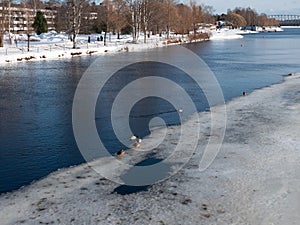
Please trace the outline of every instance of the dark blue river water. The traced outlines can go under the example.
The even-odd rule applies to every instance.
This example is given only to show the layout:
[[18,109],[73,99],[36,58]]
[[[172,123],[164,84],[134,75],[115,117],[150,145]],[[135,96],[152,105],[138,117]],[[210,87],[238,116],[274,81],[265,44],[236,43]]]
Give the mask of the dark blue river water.
[[[75,57],[71,59],[55,61],[29,62],[0,66],[0,193],[17,189],[60,168],[76,165],[84,162],[76,144],[72,128],[72,102],[77,85],[83,73],[95,59],[95,57]],[[300,71],[300,29],[287,29],[281,33],[264,33],[252,35],[246,35],[244,39],[211,41],[202,43],[190,44],[186,46],[200,56],[208,65],[216,76],[222,88],[226,101],[239,96],[243,91],[250,92],[258,88],[282,81],[282,76],[289,73]],[[153,74],[172,79],[183,87],[193,99],[199,111],[205,110],[208,106],[203,94],[193,82],[179,70],[157,63],[141,63],[130,66],[119,72],[119,76],[109,81],[102,92],[106,100],[104,110],[96,109],[95,119],[100,137],[112,153],[124,146],[114,138],[109,121],[109,107],[114,97],[125,84],[133,79]],[[147,127],[151,118],[159,116],[165,120],[168,125],[177,124],[179,120],[177,111],[170,103],[158,98],[150,97],[136,104],[132,110],[130,123],[135,134],[142,136],[147,135],[149,131]],[[161,49],[162,52],[168,49]]]

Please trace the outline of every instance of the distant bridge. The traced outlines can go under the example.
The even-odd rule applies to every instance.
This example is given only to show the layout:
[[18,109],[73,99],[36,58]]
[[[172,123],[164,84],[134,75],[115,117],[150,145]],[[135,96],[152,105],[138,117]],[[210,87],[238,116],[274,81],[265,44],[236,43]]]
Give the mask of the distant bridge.
[[273,18],[279,21],[280,25],[283,26],[300,26],[300,15],[268,15],[268,18]]

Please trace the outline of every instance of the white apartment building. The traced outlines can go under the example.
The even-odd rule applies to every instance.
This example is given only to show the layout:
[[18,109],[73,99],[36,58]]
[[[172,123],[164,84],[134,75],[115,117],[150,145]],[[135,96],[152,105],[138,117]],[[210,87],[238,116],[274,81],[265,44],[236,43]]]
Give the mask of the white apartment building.
[[56,10],[43,9],[39,9],[35,10],[30,8],[17,7],[13,6],[15,7],[5,8],[3,11],[1,6],[0,9],[0,27],[2,23],[3,25],[8,33],[9,29],[11,33],[26,33],[30,33],[34,32],[32,25],[33,24],[36,13],[36,11],[41,11],[44,15],[47,21],[48,29],[49,31],[54,30],[55,30],[55,20],[57,12]]

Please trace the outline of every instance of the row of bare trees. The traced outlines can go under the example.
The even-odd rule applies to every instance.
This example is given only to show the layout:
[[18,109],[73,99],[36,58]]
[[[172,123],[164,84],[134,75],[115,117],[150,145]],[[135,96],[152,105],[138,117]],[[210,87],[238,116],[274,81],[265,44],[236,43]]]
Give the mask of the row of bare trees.
[[233,10],[228,10],[227,15],[223,15],[218,18],[226,21],[231,25],[236,28],[238,27],[249,26],[259,26],[263,27],[268,26],[278,26],[279,22],[276,20],[272,18],[268,18],[266,14],[262,13],[263,14],[258,14],[255,10],[250,8],[250,7],[246,8],[242,8],[238,7]]
[[165,32],[168,38],[171,32],[186,34],[193,30],[195,34],[200,23],[214,23],[213,11],[211,7],[199,5],[192,0],[189,5],[179,4],[174,0],[104,0],[98,6],[94,3],[90,4],[84,0],[66,0],[61,7],[58,8],[58,13],[56,26],[58,31],[66,31],[70,32],[74,43],[74,48],[76,48],[76,37],[81,32],[85,33],[100,32],[104,32],[104,43],[106,43],[107,33],[113,33],[117,34],[119,39],[121,33],[131,33],[133,38],[133,43],[139,39],[139,35],[143,33],[144,43],[147,39],[150,34],[161,34]]

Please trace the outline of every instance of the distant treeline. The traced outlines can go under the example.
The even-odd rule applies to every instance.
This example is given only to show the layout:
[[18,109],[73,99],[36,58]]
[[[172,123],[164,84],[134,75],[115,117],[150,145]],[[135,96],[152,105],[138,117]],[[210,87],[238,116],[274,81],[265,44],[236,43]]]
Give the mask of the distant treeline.
[[238,7],[233,10],[228,10],[227,14],[217,15],[215,19],[224,21],[228,22],[226,23],[233,26],[234,28],[246,26],[259,26],[263,27],[270,26],[279,26],[279,21],[276,20],[272,18],[268,18],[266,14],[265,13],[259,14],[254,9],[248,8],[242,8]]

